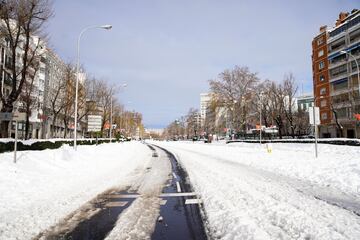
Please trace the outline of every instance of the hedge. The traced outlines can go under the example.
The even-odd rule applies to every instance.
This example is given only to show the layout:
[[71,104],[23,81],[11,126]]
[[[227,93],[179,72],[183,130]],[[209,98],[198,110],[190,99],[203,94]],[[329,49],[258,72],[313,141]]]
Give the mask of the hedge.
[[[63,145],[66,144],[70,144],[68,145],[73,146],[73,141],[71,140],[68,141],[64,140],[61,140],[57,141],[38,141],[33,143],[29,145],[27,144],[23,144],[20,140],[17,144],[17,150],[19,151],[36,150],[55,149],[59,148]],[[11,142],[0,142],[0,153],[8,152],[14,150],[14,141],[9,141]],[[78,140],[77,143],[79,145],[95,145],[97,140],[93,139],[87,139],[85,140]],[[98,139],[98,144],[108,143],[111,141],[108,139]],[[118,138],[117,140],[113,140],[113,142],[119,142]]]
[[[318,143],[321,144],[344,145],[351,146],[360,146],[360,142],[359,140],[349,139],[318,139]],[[309,143],[313,143],[316,141],[313,139],[276,139],[274,140],[262,140],[262,143]],[[260,141],[258,140],[233,140],[225,142],[228,143],[226,144],[239,142],[252,143],[260,143]]]

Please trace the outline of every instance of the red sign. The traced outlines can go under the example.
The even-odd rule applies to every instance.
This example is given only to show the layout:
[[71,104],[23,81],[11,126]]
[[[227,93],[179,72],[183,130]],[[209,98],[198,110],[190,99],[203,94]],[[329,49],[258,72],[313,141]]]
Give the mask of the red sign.
[[110,125],[109,122],[106,122],[104,125],[104,129],[106,129],[106,130],[110,129]]
[[360,114],[354,114],[356,119],[360,121]]

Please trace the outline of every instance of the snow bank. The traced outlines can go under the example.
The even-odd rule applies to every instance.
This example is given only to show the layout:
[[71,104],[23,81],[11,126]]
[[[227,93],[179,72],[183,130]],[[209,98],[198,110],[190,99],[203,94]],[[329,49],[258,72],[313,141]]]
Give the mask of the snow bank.
[[[316,141],[321,144],[346,145],[351,146],[360,146],[360,141],[359,139],[341,138],[320,138]],[[271,140],[265,139],[262,140],[262,143],[312,143],[316,142],[314,138],[309,139],[291,139],[287,138],[289,139],[275,139]],[[226,142],[229,143],[244,142],[247,143],[260,143],[259,139],[249,139],[243,140],[240,139],[236,140],[231,140]]]
[[[51,138],[49,139],[33,139],[23,140],[19,139],[18,142],[20,142],[24,144],[25,145],[32,145],[33,143],[40,142],[45,142],[47,141],[52,142],[61,141],[72,142],[73,140],[74,139],[64,138]],[[13,138],[0,138],[0,143],[4,143],[13,142],[16,140]],[[97,139],[95,138],[79,138],[76,140],[80,141],[84,140],[89,141],[94,141]],[[109,140],[109,138],[98,138],[99,142],[101,140]],[[113,137],[112,140],[115,140]]]
[[4,153],[0,155],[0,239],[29,239],[42,231],[55,224],[61,219],[103,191],[115,186],[120,186],[130,183],[126,180],[131,179],[131,175],[136,168],[144,169],[144,159],[151,158],[151,152],[146,146],[137,142],[130,142],[126,143],[115,143],[96,146],[78,146],[76,153],[70,146],[64,146],[57,150],[27,151],[18,153],[18,164],[13,164],[13,153]]
[[[358,190],[360,182],[360,174],[359,147],[324,145],[319,146],[319,158],[315,159],[312,144],[273,144],[273,153],[268,153],[263,145],[251,143],[235,143],[228,145],[218,145],[183,142],[155,142],[159,145],[171,151],[185,168],[196,191],[201,197],[203,201],[206,215],[212,237],[216,239],[341,239],[360,239],[360,220],[358,216],[349,211],[317,199],[310,193],[302,192],[304,186],[315,186],[326,188],[337,189],[339,196],[344,193],[355,196],[355,200],[360,198]],[[290,179],[296,179],[305,185],[298,185]]]

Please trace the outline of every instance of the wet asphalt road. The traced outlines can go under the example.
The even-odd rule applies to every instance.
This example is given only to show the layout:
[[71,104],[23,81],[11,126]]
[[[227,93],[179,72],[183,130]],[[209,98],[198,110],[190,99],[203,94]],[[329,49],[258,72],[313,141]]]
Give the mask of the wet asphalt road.
[[[200,210],[199,204],[185,204],[186,199],[189,199],[189,197],[172,197],[165,200],[167,200],[166,204],[161,206],[160,211],[160,216],[163,217],[163,221],[158,221],[155,230],[152,235],[152,239],[161,240],[178,240],[189,239],[200,240],[207,239]],[[186,181],[187,175],[185,171],[181,167],[173,155],[164,149],[160,150],[165,151],[172,165],[172,169],[173,177],[168,185],[163,189],[163,193],[175,193],[179,190],[176,183],[178,181],[182,192],[193,192],[191,185]],[[190,198],[194,199],[194,197],[190,197]]]
[[[160,214],[153,233],[150,239],[161,240],[182,240],[186,239],[193,240],[200,240],[207,239],[206,233],[201,215],[201,203],[185,204],[187,199],[192,199],[196,201],[197,197],[194,193],[189,196],[170,196],[168,195],[180,193],[193,193],[190,183],[186,181],[187,177],[186,173],[181,167],[173,155],[165,150],[155,146],[147,145],[153,152],[153,161],[157,161],[158,151],[164,151],[172,165],[172,177],[162,191],[165,194],[161,197],[164,203],[160,208]],[[66,218],[58,225],[38,235],[35,239],[60,240],[104,240],[114,227],[119,216],[125,209],[129,207],[138,195],[136,191],[120,190],[113,189],[105,192],[96,197],[94,200],[84,205],[83,207]]]

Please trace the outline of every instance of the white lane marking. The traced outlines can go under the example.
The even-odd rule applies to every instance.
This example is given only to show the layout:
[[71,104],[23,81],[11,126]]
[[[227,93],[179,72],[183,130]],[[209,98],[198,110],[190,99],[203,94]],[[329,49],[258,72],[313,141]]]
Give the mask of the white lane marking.
[[175,173],[173,171],[172,173],[174,178],[177,179],[177,177]]
[[167,202],[168,201],[163,199],[160,201],[160,205],[165,205]]
[[139,194],[113,194],[108,196],[110,198],[136,198],[140,196]]
[[202,202],[202,200],[198,199],[186,199],[185,203],[186,205],[189,204],[201,204]]
[[181,192],[181,188],[179,182],[176,182],[177,188],[177,192],[180,193]]
[[178,197],[190,196],[194,196],[198,195],[194,192],[182,192],[180,193],[166,193],[160,194],[160,197]]
[[[158,196],[161,197],[180,197],[190,196],[194,196],[198,195],[194,192],[181,192],[179,193],[163,193]],[[113,198],[130,198],[128,199],[137,198],[141,196],[142,195],[136,194],[121,194],[115,195],[117,194],[111,194],[113,195],[109,195],[106,197]]]
[[129,202],[125,201],[118,201],[114,202],[109,202],[104,206],[109,207],[122,207],[124,206]]

